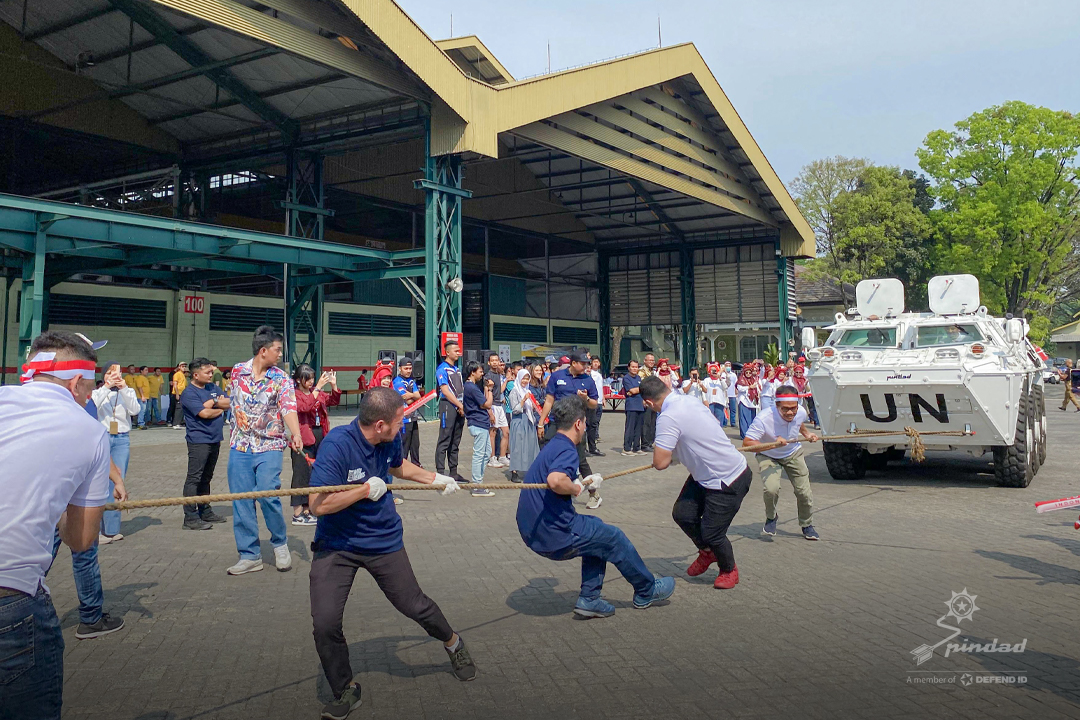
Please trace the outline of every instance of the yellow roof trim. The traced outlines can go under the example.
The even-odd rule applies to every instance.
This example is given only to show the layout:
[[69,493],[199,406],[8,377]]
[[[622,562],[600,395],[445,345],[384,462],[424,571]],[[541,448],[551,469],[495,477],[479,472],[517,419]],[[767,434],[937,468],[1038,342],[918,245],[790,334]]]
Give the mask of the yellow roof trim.
[[508,84],[516,81],[514,77],[477,36],[470,35],[435,41],[436,45],[445,52],[455,49],[472,48],[478,49],[483,56],[499,73]]

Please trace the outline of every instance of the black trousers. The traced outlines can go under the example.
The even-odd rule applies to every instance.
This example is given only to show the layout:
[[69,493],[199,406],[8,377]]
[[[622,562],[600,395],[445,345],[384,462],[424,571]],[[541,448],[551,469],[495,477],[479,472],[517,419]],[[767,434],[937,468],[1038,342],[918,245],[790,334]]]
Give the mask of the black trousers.
[[168,423],[174,425],[181,425],[184,423],[183,412],[180,402],[180,397],[176,395],[172,395],[170,405]]
[[587,410],[587,428],[586,437],[589,451],[594,452],[597,450],[596,445],[598,433],[600,418],[602,410],[599,406],[594,410]]
[[641,450],[642,441],[643,426],[645,411],[625,411],[625,419],[623,445],[623,450],[627,452]]
[[[582,478],[592,474],[592,471],[585,453],[586,447],[586,441],[584,437],[581,442],[576,446],[579,460],[579,471]],[[539,443],[541,447],[547,444],[557,433],[557,429],[554,422],[546,424],[543,440]]]
[[[302,454],[290,449],[292,468],[291,488],[303,488],[310,486],[311,465],[306,458],[316,459],[318,448],[324,436],[323,427],[311,427],[315,442],[311,445],[305,445]],[[308,495],[296,495],[290,497],[290,504],[293,508],[308,505]]]
[[439,408],[440,427],[435,456],[435,466],[438,473],[453,475],[457,474],[459,446],[463,429],[465,425],[465,419],[463,415],[459,414],[456,406],[445,399],[440,399]]
[[646,409],[644,416],[642,438],[642,450],[652,450],[655,438],[655,428],[657,412]]
[[414,464],[420,465],[419,453],[420,449],[419,436],[419,423],[415,421],[404,424],[403,429],[403,457],[406,457]]
[[[183,491],[183,497],[206,495],[210,493],[210,486],[219,456],[220,443],[189,443],[187,444],[188,452],[188,469]],[[200,513],[208,509],[209,505],[197,505],[184,505],[185,518],[191,518],[198,517]]]
[[[418,623],[430,636],[446,643],[455,634],[437,604],[423,593],[417,581],[405,549],[379,555],[365,555],[340,551],[316,551],[313,556],[309,578],[311,612],[315,644],[326,678],[335,697],[339,697],[353,680],[353,672],[349,659],[349,650],[342,628],[344,610],[358,569],[363,568],[371,575],[385,596],[399,612]],[[366,598],[362,605],[369,606]]]
[[689,476],[673,507],[672,514],[675,521],[700,550],[710,548],[716,556],[720,572],[730,572],[736,567],[732,546],[727,536],[728,529],[750,487],[752,474],[748,466],[741,475],[725,488],[718,490],[704,488]]

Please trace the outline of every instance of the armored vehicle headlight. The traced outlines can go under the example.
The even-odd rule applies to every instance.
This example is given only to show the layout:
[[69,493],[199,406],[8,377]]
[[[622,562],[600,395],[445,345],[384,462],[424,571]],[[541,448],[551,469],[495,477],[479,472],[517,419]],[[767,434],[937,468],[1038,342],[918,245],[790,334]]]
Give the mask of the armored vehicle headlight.
[[982,356],[985,352],[986,348],[983,344],[979,343],[975,343],[970,347],[970,351],[972,355],[978,357]]
[[817,349],[811,349],[806,352],[807,358],[812,362],[819,360],[822,356],[822,351]]
[[836,353],[834,349],[830,347],[826,347],[821,352],[821,356],[826,358],[830,358],[834,357]]
[[862,353],[857,351],[846,351],[841,353],[841,360],[846,361],[861,361],[863,357]]
[[958,350],[949,348],[936,349],[935,356],[940,359],[959,359],[959,354]]

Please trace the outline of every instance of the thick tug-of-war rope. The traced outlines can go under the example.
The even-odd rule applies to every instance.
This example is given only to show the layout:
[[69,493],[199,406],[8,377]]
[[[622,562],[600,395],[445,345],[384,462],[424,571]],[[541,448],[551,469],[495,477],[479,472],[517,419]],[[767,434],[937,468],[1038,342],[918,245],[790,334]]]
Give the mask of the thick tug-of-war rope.
[[[196,496],[124,501],[105,505],[105,510],[121,510],[214,503],[240,500],[342,492],[354,489],[359,485],[353,484],[307,488],[286,488],[274,490]],[[911,427],[906,427],[903,432],[891,431],[861,431],[853,434],[860,437],[884,436],[905,434],[911,447],[912,462],[922,462],[925,457],[925,450],[919,435],[934,436],[963,436],[969,434],[962,431],[941,431],[921,433]],[[548,488],[547,484],[485,483],[484,488],[494,490],[542,490]],[[406,491],[443,490],[441,486],[408,483],[410,484],[393,484],[389,489],[393,491]],[[779,447],[780,443],[775,442],[742,447],[738,448],[745,452],[757,453]],[[652,464],[615,472],[605,476],[607,480],[652,469]],[[821,440],[849,439],[854,435],[824,436]]]
[[[919,463],[925,460],[925,447],[920,436],[961,436],[974,435],[974,432],[956,431],[934,431],[921,433],[912,427],[908,426],[902,431],[858,431],[851,434],[828,436],[821,437],[820,440],[824,441],[845,440],[854,437],[872,437],[906,434],[910,448],[912,462]],[[739,447],[743,452],[758,453],[780,447],[782,443],[776,442]],[[804,438],[797,442],[807,442]]]
[[[274,490],[216,494],[212,495],[134,500],[106,504],[104,510],[125,510],[146,508],[227,502],[240,500],[342,492],[359,488],[359,484],[342,485],[301,488],[285,488]],[[490,483],[483,483],[482,488],[494,490],[539,490],[548,489],[548,484]],[[392,493],[401,490],[416,491],[442,491],[444,487],[416,483],[394,484],[387,486]],[[651,464],[635,468],[616,472],[606,476],[605,480],[651,469]]]

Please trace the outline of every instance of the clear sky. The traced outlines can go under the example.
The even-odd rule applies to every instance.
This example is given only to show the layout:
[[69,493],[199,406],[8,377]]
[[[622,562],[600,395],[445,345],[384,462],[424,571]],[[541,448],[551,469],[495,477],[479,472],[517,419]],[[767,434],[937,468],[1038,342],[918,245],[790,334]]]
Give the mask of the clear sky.
[[877,163],[916,168],[914,152],[929,131],[947,127],[981,109],[1013,99],[1080,113],[1080,0],[706,0],[697,2],[641,0],[616,2],[552,0],[399,0],[399,4],[436,40],[450,36],[452,12],[454,36],[476,34],[517,78],[545,72],[547,42],[551,47],[551,68],[555,70],[656,47],[659,14],[664,45],[693,41],[782,179],[787,184],[809,160],[837,154],[866,157]]

